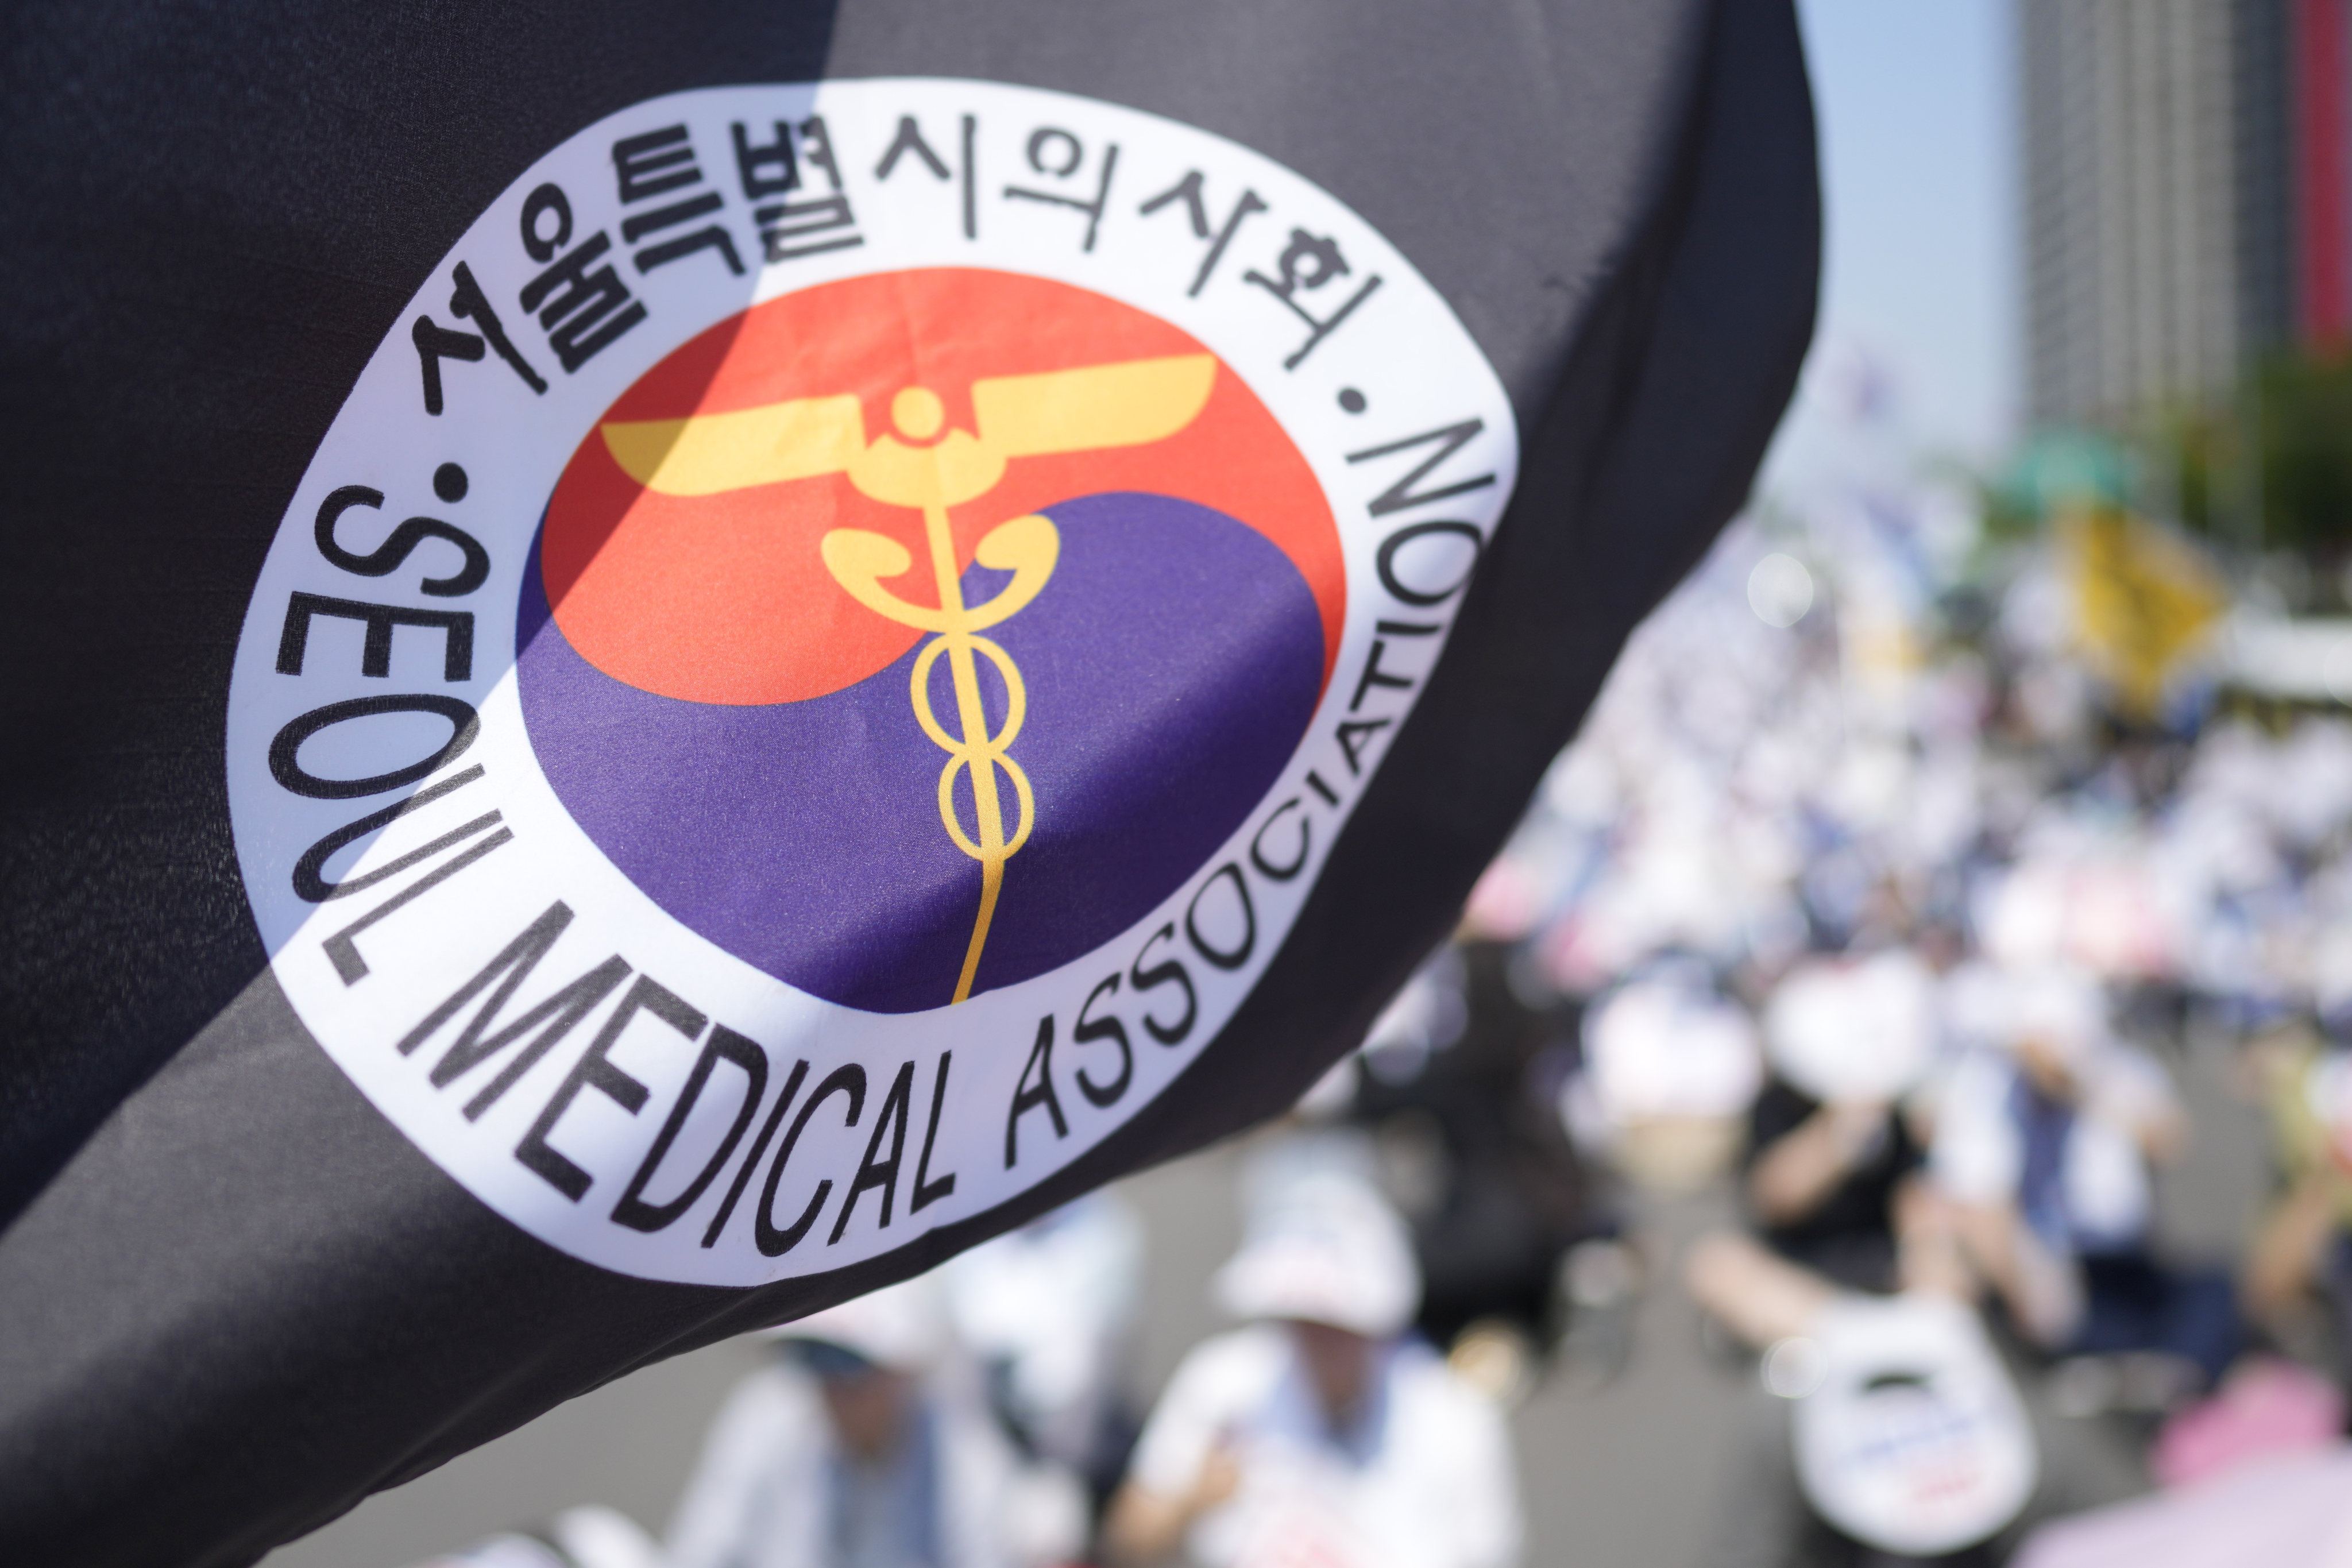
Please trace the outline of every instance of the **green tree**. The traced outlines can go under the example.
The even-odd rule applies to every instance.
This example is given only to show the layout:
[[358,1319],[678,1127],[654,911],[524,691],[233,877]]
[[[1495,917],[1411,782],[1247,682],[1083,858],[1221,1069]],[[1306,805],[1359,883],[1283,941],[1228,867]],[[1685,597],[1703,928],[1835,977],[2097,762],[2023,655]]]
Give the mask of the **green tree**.
[[2352,544],[2352,354],[2339,353],[2326,356],[2283,355],[2263,365],[2256,374],[2252,410],[2261,455],[2263,546],[2335,555]]

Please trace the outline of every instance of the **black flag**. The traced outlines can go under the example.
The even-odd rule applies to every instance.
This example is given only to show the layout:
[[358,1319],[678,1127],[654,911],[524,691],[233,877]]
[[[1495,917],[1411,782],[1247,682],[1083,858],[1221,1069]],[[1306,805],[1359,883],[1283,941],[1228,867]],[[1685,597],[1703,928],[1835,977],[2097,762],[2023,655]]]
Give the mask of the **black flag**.
[[1387,1],[310,7],[240,1],[201,7],[24,6],[5,72],[6,456],[5,1004],[0,1059],[0,1555],[14,1563],[239,1563],[612,1376],[907,1276],[1090,1187],[1278,1111],[1348,1047],[1457,910],[1637,622],[1742,501],[1810,334],[1819,231],[1809,99],[1786,0]]

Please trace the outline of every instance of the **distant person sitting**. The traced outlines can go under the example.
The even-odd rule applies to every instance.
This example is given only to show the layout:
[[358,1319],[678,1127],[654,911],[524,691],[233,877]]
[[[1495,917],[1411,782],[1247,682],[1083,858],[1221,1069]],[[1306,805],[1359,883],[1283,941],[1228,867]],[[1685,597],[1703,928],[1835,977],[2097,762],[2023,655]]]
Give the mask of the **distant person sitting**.
[[1794,970],[1777,988],[1766,1010],[1764,1031],[1771,1075],[1752,1106],[1742,1173],[1752,1235],[1717,1234],[1695,1246],[1686,1272],[1691,1290],[1715,1319],[1758,1350],[1797,1332],[1832,1298],[1843,1292],[1879,1294],[1927,1287],[1966,1295],[1942,1212],[1916,1179],[1926,1155],[1900,1100],[1927,1068],[1933,1041],[1932,979],[1916,957],[1898,947],[1862,960],[1817,959]]
[[1957,1069],[1939,1103],[1929,1168],[1937,1187],[1954,1204],[1970,1256],[2025,1336],[2045,1351],[2063,1356],[2155,1352],[2194,1365],[2193,1383],[2214,1384],[2240,1346],[2240,1328],[2229,1281],[2217,1271],[2183,1271],[2158,1262],[2152,1250],[2150,1162],[2169,1160],[2186,1138],[2186,1123],[2165,1073],[2147,1055],[2113,1038],[2095,981],[2059,972],[2017,978],[2006,1051],[1979,1052]]
[[1427,963],[1377,1023],[1366,1044],[1353,1116],[1400,1147],[1422,1147],[1435,1174],[1425,1207],[1412,1218],[1424,1289],[1417,1324],[1439,1347],[1449,1347],[1473,1323],[1506,1321],[1532,1348],[1548,1344],[1565,1319],[1564,1303],[1555,1299],[1562,1258],[1576,1243],[1612,1230],[1553,1103],[1557,1077],[1539,1093],[1530,1088],[1545,1075],[1538,1061],[1560,1040],[1562,1009],[1531,1006],[1518,949],[1484,941],[1450,944]]
[[1519,1560],[1521,1531],[1510,1445],[1499,1409],[1459,1380],[1423,1342],[1404,1337],[1421,1287],[1403,1226],[1369,1188],[1334,1174],[1303,1177],[1260,1207],[1243,1247],[1216,1279],[1221,1304],[1251,1325],[1201,1344],[1181,1363],[1147,1426],[1108,1522],[1105,1543],[1114,1562],[1143,1565],[1178,1553],[1201,1568],[1255,1568],[1261,1564],[1313,1564],[1317,1568],[1505,1568]]
[[2325,1049],[2305,1030],[2287,1027],[2254,1043],[2249,1053],[2262,1076],[2280,1188],[2249,1247],[2240,1284],[2245,1311],[2282,1347],[2332,1368],[2340,1379],[2352,1374],[2352,1052]]
[[1090,1500],[1106,1503],[1122,1473],[1136,1428],[1124,1387],[1143,1251],[1140,1226],[1122,1197],[1097,1190],[952,1259],[940,1272],[959,1338],[984,1375],[989,1405],[1022,1453],[1059,1463],[1086,1482]]
[[786,1326],[776,1333],[777,1362],[746,1380],[720,1414],[672,1528],[667,1568],[1033,1568],[1074,1558],[1083,1542],[1083,1500],[1066,1475],[1020,1466],[977,1396],[961,1388],[946,1363],[950,1344],[937,1286],[928,1278],[896,1286]]

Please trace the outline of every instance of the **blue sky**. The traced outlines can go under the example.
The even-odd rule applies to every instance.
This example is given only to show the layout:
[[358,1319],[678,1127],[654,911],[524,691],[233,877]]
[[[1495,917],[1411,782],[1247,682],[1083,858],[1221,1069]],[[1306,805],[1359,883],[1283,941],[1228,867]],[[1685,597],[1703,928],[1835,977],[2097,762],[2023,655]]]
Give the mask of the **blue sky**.
[[1809,468],[1850,429],[1856,363],[1878,367],[1898,443],[1921,455],[1953,456],[1980,466],[1997,460],[2015,434],[2021,397],[2020,247],[2011,8],[2006,0],[1799,0],[1821,131],[1826,225],[1821,327],[1804,392],[1771,461],[1767,485]]

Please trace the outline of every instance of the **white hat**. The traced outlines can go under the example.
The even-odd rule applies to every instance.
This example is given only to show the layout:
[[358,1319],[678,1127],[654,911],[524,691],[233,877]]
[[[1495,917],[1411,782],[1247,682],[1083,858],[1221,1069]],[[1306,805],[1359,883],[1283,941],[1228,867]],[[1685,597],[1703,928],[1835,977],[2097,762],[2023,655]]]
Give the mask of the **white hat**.
[[1296,1319],[1339,1327],[1370,1337],[1385,1338],[1405,1328],[1420,1301],[1421,1279],[1403,1225],[1384,1201],[1364,1184],[1335,1174],[1302,1177],[1255,1215],[1242,1248],[1216,1275],[1213,1290],[1223,1309],[1244,1319]]
[[1624,984],[1587,1014],[1584,1026],[1586,1068],[1601,1111],[1612,1125],[1622,1126],[1649,1118],[1728,1118],[1744,1112],[1760,1087],[1761,1067],[1753,1025],[1737,1005],[1679,981],[1643,979]]
[[1767,1047],[1777,1072],[1794,1087],[1819,1100],[1891,1100],[1908,1089],[1927,1069],[1932,1058],[1935,1032],[1933,982],[1924,963],[1908,950],[1896,948],[1857,962],[1839,959],[1812,960],[1793,970],[1776,989],[1763,1016]]
[[928,1274],[885,1288],[792,1322],[764,1331],[763,1337],[780,1341],[814,1341],[837,1345],[885,1368],[904,1373],[922,1372],[937,1363],[950,1348],[950,1329],[940,1286]]
[[603,1505],[587,1505],[565,1510],[529,1533],[501,1531],[454,1553],[430,1559],[420,1568],[657,1568],[661,1549],[632,1519]]
[[2084,1061],[2108,1041],[2108,1020],[2105,995],[2096,981],[2081,970],[2053,966],[2013,973],[2009,979],[2007,1042],[2012,1047],[2032,1037],[2070,1063]]

